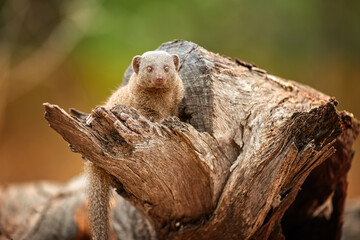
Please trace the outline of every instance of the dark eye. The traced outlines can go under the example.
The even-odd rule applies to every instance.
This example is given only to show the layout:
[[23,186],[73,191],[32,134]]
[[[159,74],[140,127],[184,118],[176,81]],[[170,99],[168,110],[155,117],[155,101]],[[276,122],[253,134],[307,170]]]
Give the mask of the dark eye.
[[147,67],[147,72],[151,73],[150,72],[152,71],[152,67],[150,66]]
[[164,67],[165,72],[168,72],[169,71],[169,67],[167,66]]

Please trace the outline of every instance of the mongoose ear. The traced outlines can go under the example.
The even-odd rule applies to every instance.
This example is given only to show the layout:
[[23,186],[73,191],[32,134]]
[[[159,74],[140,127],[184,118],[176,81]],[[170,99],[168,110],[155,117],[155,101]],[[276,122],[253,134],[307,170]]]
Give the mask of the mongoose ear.
[[179,56],[175,54],[172,55],[176,70],[179,71],[180,61]]
[[134,72],[137,73],[139,72],[139,68],[141,59],[141,56],[138,55],[134,57],[132,61],[132,67]]

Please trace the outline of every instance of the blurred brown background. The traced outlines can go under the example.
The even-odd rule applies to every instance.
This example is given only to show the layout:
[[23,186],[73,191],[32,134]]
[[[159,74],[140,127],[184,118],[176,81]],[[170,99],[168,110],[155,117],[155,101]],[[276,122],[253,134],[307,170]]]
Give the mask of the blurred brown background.
[[[82,172],[83,161],[79,155],[70,152],[66,142],[49,127],[43,116],[42,102],[54,103],[66,109],[73,107],[86,112],[103,102],[120,83],[124,72],[134,55],[157,48],[161,43],[175,39],[184,39],[192,41],[212,51],[254,63],[273,74],[309,85],[337,99],[341,110],[346,109],[360,118],[360,1],[310,0],[297,1],[273,0],[269,1],[201,0],[166,1],[84,0],[2,0],[0,4],[0,184],[38,180],[66,181]],[[349,197],[360,197],[360,142],[355,143],[356,152],[349,178]]]

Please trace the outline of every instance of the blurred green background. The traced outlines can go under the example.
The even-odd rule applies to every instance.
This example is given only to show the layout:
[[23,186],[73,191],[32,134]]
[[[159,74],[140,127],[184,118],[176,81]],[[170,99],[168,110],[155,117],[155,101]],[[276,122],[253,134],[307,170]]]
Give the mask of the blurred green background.
[[[55,103],[66,109],[73,107],[86,112],[103,102],[120,83],[124,72],[134,55],[157,48],[161,43],[177,39],[192,41],[211,51],[253,63],[273,74],[309,85],[337,99],[340,103],[339,109],[346,109],[360,118],[360,1],[310,0],[287,1],[283,0],[260,1],[210,0],[155,1],[95,0],[1,0],[0,5],[0,179],[1,184],[44,179],[48,180],[65,181],[82,172],[83,161],[79,155],[70,152],[65,141],[49,127],[43,116],[42,102]],[[349,197],[360,197],[360,155],[356,153],[350,174]],[[354,147],[360,153],[360,145],[358,140]]]

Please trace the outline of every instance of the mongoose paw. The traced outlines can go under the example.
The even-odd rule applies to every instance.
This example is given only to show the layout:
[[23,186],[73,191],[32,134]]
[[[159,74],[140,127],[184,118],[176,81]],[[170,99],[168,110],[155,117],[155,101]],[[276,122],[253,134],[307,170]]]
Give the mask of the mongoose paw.
[[135,108],[123,105],[117,105],[111,109],[111,111],[119,121],[114,122],[114,125],[118,132],[124,139],[124,140],[130,144],[135,144],[143,141],[150,133],[151,124],[148,119],[138,113],[138,112]]
[[172,117],[169,117],[162,119],[160,123],[163,124],[175,122],[181,121],[180,120],[179,118],[175,116],[170,116]]
[[170,117],[169,117],[162,119],[160,123],[170,128],[175,128],[180,129],[186,127],[186,124],[179,119],[178,117],[174,116]]

